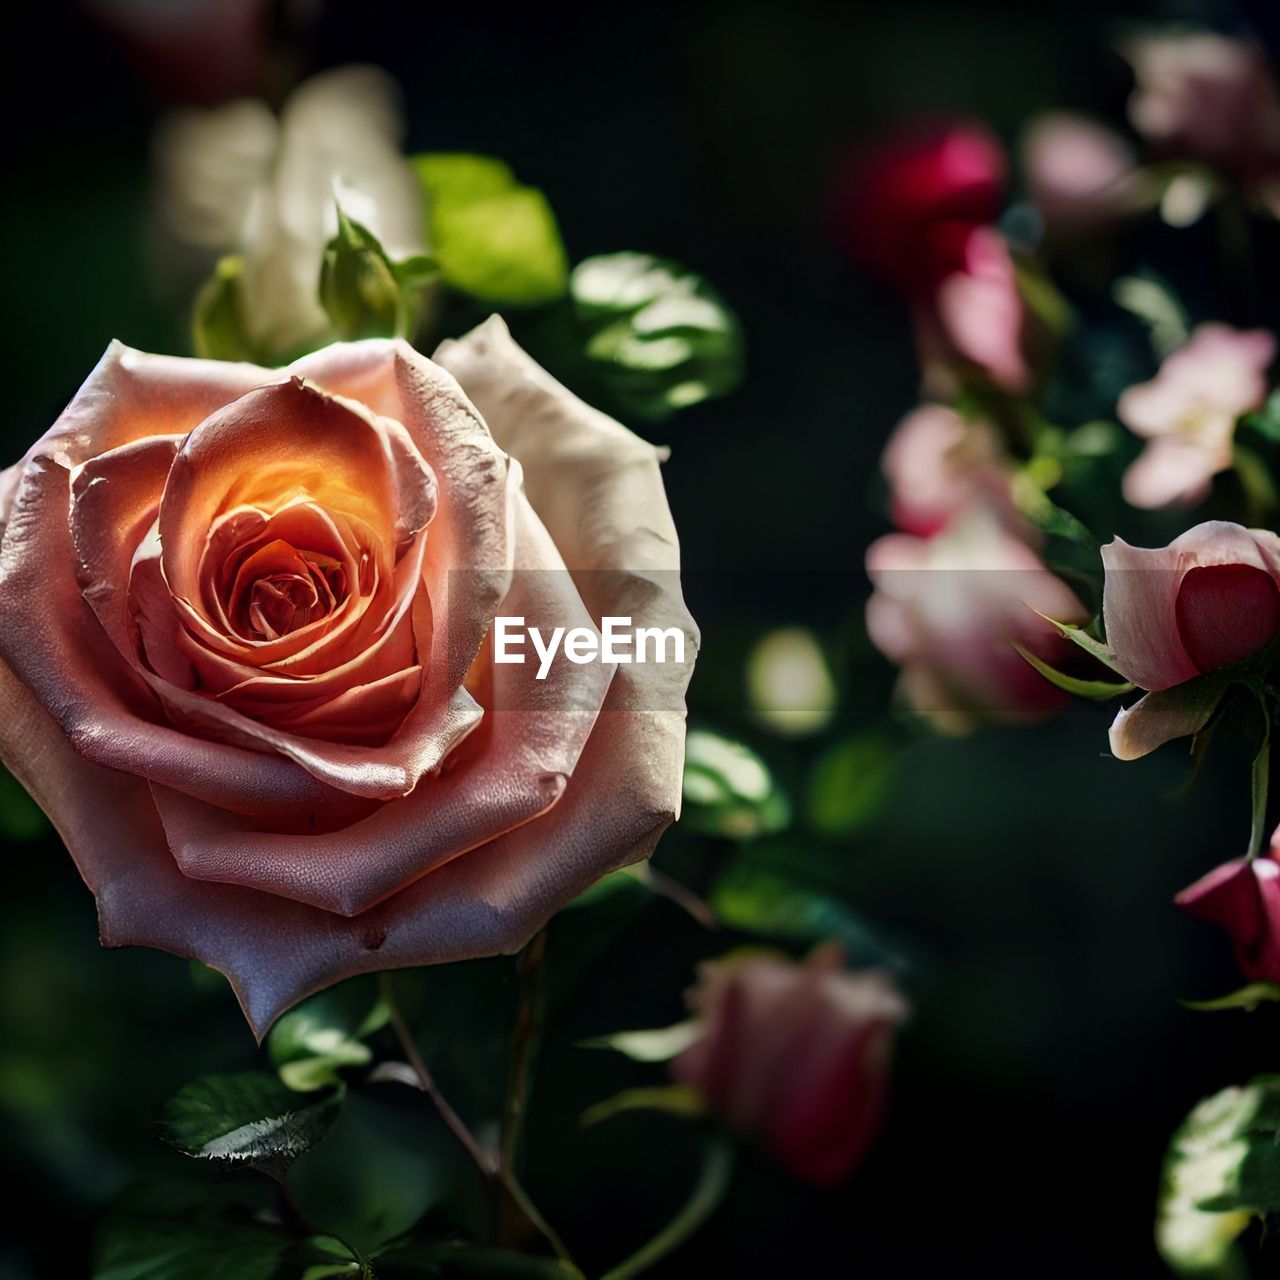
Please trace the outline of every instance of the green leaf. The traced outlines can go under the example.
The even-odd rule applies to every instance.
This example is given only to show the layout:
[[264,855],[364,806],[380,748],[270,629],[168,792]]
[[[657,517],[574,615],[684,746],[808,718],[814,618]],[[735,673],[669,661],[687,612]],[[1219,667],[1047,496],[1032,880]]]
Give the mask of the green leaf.
[[277,1175],[295,1159],[324,1138],[340,1107],[340,1096],[331,1092],[305,1099],[272,1076],[260,1071],[201,1077],[184,1087],[163,1106],[159,1133],[164,1140],[187,1155],[231,1165],[247,1165]]
[[614,1050],[638,1062],[651,1063],[668,1061],[677,1056],[699,1039],[704,1032],[703,1024],[694,1018],[664,1028],[619,1032],[578,1041],[579,1047]]
[[820,834],[833,837],[847,836],[864,828],[880,811],[892,785],[897,758],[889,738],[883,733],[871,731],[849,737],[829,748],[814,764],[808,781],[806,811],[809,825]]
[[50,825],[41,809],[16,779],[0,766],[0,836],[15,842],[24,842],[40,838],[50,830]]
[[244,320],[241,278],[244,270],[244,260],[237,256],[226,256],[218,262],[209,280],[203,285],[196,298],[192,317],[194,350],[196,355],[203,358],[228,361],[256,361],[258,356]]
[[573,270],[569,284],[576,329],[588,370],[598,385],[624,413],[649,421],[663,421],[677,410],[731,392],[740,382],[743,370],[743,344],[738,320],[706,281],[672,261],[641,253],[623,252],[586,259]]
[[626,1089],[603,1101],[593,1105],[582,1114],[581,1123],[585,1126],[594,1125],[623,1112],[638,1110],[657,1111],[677,1116],[690,1117],[703,1115],[707,1107],[700,1095],[689,1086],[682,1083]]
[[1105,643],[1090,634],[1091,628],[1082,628],[1074,624],[1060,622],[1036,610],[1032,610],[1058,630],[1061,635],[1070,640],[1105,666],[1119,674],[1114,653]]
[[96,1231],[92,1280],[272,1280],[290,1243],[288,1235],[256,1218],[254,1205],[238,1190],[158,1186],[138,1188],[119,1199]]
[[1135,686],[1130,682],[1121,682],[1081,679],[1057,670],[1042,660],[1024,646],[1016,642],[1011,642],[1014,648],[1024,660],[1053,685],[1073,695],[1096,701],[1104,701],[1132,692]]
[[1113,287],[1113,297],[1119,306],[1133,315],[1147,327],[1155,354],[1161,359],[1186,342],[1189,334],[1189,323],[1185,309],[1170,287],[1152,272],[1146,272],[1117,279]]
[[425,153],[411,159],[428,199],[428,241],[445,282],[480,301],[505,305],[533,305],[552,301],[564,295],[568,276],[567,259],[556,220],[544,195],[538,190],[518,183],[508,164],[494,158],[462,153]]
[[694,831],[736,839],[747,839],[783,830],[791,820],[790,803],[762,759],[745,744],[710,731],[699,729],[688,732],[683,787],[684,804],[681,821]]
[[1242,424],[1257,432],[1269,442],[1280,443],[1280,389],[1271,394],[1262,409],[1246,414],[1242,420]]
[[314,996],[283,1015],[272,1028],[267,1048],[283,1082],[294,1090],[308,1092],[336,1082],[341,1069],[369,1065],[374,1055],[363,1040],[386,1025],[390,1014],[371,980],[359,977]]
[[1280,986],[1267,982],[1253,982],[1221,997],[1205,1000],[1179,1000],[1181,1006],[1196,1011],[1217,1011],[1235,1009],[1252,1011],[1264,1002],[1280,1002]]

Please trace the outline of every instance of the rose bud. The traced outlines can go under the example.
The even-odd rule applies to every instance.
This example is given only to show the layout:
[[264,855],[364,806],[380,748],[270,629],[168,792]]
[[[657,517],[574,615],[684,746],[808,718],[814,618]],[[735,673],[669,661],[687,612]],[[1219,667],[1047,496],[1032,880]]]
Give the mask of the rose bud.
[[1086,118],[1066,112],[1051,112],[1040,116],[1027,127],[1022,139],[1022,161],[1028,192],[1044,222],[1046,233],[1052,237],[1073,237],[1103,231],[1147,204],[1149,185],[1137,168],[1133,148],[1115,132]]
[[1191,505],[1207,496],[1213,475],[1232,467],[1234,431],[1239,416],[1264,404],[1268,388],[1266,372],[1276,353],[1275,338],[1264,330],[1240,331],[1220,323],[1198,325],[1187,343],[1167,357],[1153,380],[1128,388],[1118,400],[1117,413],[1124,425],[1149,442],[1123,478],[1124,497],[1135,506],[1149,509],[1174,504]]
[[1130,41],[1122,51],[1133,67],[1136,84],[1128,106],[1133,127],[1164,155],[1200,161],[1248,183],[1274,173],[1280,160],[1280,98],[1264,52],[1249,42],[1204,32],[1152,34]]
[[1073,592],[1044,566],[1035,552],[1005,529],[992,512],[979,509],[929,540],[893,533],[874,542],[867,552],[867,571],[875,589],[866,609],[870,640],[902,670],[901,689],[911,707],[944,733],[965,733],[983,724],[1025,724],[1042,720],[1065,706],[1069,697],[1034,670],[1016,650],[1015,642],[1055,669],[1070,665],[1074,646],[1037,612],[1060,621],[1083,621],[1088,614]]
[[883,453],[880,465],[889,485],[891,514],[894,524],[905,532],[929,538],[972,509],[984,506],[1008,515],[1010,524],[1020,524],[1011,494],[1011,476],[997,435],[986,421],[967,422],[957,411],[939,404],[926,404],[909,413],[895,429]]
[[863,1160],[882,1124],[887,1098],[891,1053],[896,1029],[909,1010],[889,975],[883,971],[844,972],[838,948],[820,949],[803,965],[779,955],[751,953],[703,964],[688,1000],[702,1027],[702,1036],[670,1064],[675,1079],[695,1089],[730,1129],[755,1137],[793,1175],[820,1186],[833,1186],[846,1179]]
[[[97,900],[104,945],[149,945],[199,959],[228,976],[256,1033],[297,1000],[355,973],[515,951],[560,907],[605,872],[647,857],[679,806],[684,732],[683,699],[697,638],[679,589],[677,541],[654,448],[571,395],[533,363],[496,318],[427,359],[399,340],[333,345],[282,370],[150,355],[114,344],[58,421],[19,464],[0,475],[0,756],[52,818]],[[684,660],[550,664],[499,662],[489,637],[496,615],[591,632],[606,617],[680,632]]]
[[1234,523],[1215,521],[1199,524],[1162,549],[1135,548],[1118,538],[1101,548],[1105,573],[1103,612],[1106,637],[1117,671],[1149,694],[1134,705],[1119,712],[1110,732],[1112,750],[1120,759],[1133,759],[1174,738],[1198,732],[1216,706],[1221,690],[1218,683],[1198,681],[1199,677],[1243,661],[1268,646],[1280,626],[1280,538],[1270,531],[1246,529]]
[[982,126],[968,121],[907,128],[888,137],[853,161],[838,186],[834,202],[834,230],[843,252],[866,271],[912,295],[929,295],[948,274],[965,269],[967,242],[972,231],[996,221],[1003,207],[1007,162],[1001,144]]
[[1223,927],[1229,931],[1241,972],[1251,981],[1280,982],[1280,864],[1275,859],[1277,839],[1272,837],[1272,853],[1252,860],[1236,859],[1215,869],[1175,897],[1176,904],[1192,915]]

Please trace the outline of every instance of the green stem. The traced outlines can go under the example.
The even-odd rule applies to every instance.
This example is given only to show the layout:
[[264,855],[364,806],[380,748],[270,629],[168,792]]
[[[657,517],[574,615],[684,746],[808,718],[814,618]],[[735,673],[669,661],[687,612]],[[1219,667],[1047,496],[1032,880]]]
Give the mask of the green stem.
[[734,1149],[728,1138],[721,1137],[712,1140],[708,1147],[700,1176],[689,1199],[675,1217],[641,1248],[602,1276],[600,1280],[630,1280],[647,1270],[687,1241],[705,1222],[721,1203],[731,1180]]
[[1251,831],[1247,860],[1251,861],[1258,857],[1262,850],[1265,841],[1267,804],[1268,798],[1271,725],[1271,708],[1266,696],[1259,690],[1258,695],[1264,718],[1264,738],[1253,763],[1251,774],[1251,800],[1252,808]]
[[511,1058],[504,1112],[501,1144],[500,1167],[513,1177],[517,1172],[520,1140],[542,1025],[543,999],[541,976],[547,936],[544,929],[536,935],[519,954],[517,964],[520,993],[512,1039]]

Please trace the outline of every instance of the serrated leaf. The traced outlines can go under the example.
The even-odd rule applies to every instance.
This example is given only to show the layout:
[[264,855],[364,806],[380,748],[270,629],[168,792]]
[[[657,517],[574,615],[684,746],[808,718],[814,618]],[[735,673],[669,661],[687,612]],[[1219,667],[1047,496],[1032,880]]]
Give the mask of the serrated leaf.
[[159,1136],[188,1156],[231,1165],[245,1165],[276,1173],[324,1138],[337,1115],[340,1103],[339,1094],[299,1095],[272,1076],[260,1071],[201,1077],[182,1088],[163,1106]]
[[702,833],[737,839],[747,839],[783,830],[791,818],[790,803],[761,757],[745,744],[709,730],[695,729],[687,734],[681,821],[689,828]]
[[552,301],[564,295],[568,277],[568,264],[556,219],[542,191],[518,183],[509,166],[496,158],[460,153],[425,153],[411,159],[426,193],[428,204],[428,241],[446,283],[484,302],[509,305],[532,305]]
[[125,1196],[112,1208],[96,1232],[92,1280],[272,1280],[291,1241],[282,1231],[255,1218],[254,1206],[239,1193],[216,1188],[179,1188],[163,1186],[139,1188]]
[[702,278],[675,262],[644,253],[624,252],[584,259],[574,270],[568,284],[583,358],[598,385],[623,413],[654,422],[664,420],[677,410],[732,391],[742,378],[743,348],[740,325],[723,300]]
[[1196,1011],[1217,1011],[1233,1009],[1254,1010],[1262,1003],[1273,1002],[1280,1002],[1280,987],[1273,983],[1260,981],[1251,983],[1220,997],[1204,1000],[1179,1000],[1181,1006]]
[[635,1088],[623,1090],[611,1097],[588,1108],[580,1119],[584,1126],[594,1125],[624,1112],[638,1110],[657,1111],[676,1116],[691,1117],[705,1114],[706,1105],[700,1095],[690,1086],[679,1084]]
[[618,1032],[578,1041],[579,1047],[612,1050],[621,1053],[635,1061],[646,1063],[665,1062],[677,1056],[694,1043],[704,1034],[703,1024],[694,1018],[663,1028]]
[[1135,686],[1130,682],[1119,682],[1081,679],[1055,669],[1018,642],[1012,641],[1013,647],[1025,661],[1053,685],[1073,695],[1096,701],[1105,701],[1132,692]]
[[283,1082],[292,1089],[307,1092],[335,1082],[342,1069],[369,1065],[373,1055],[363,1040],[388,1024],[389,1011],[370,979],[356,978],[312,997],[283,1015],[273,1027],[266,1046]]

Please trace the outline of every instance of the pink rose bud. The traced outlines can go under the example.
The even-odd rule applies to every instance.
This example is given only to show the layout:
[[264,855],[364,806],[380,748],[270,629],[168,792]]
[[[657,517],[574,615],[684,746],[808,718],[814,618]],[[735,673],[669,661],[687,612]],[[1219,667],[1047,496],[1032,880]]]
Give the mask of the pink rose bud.
[[887,973],[880,971],[844,972],[838,950],[824,948],[802,965],[779,955],[751,954],[703,964],[688,1001],[704,1027],[704,1034],[671,1064],[674,1078],[694,1088],[731,1129],[755,1136],[790,1173],[809,1182],[827,1187],[843,1181],[863,1160],[883,1122],[894,1033],[909,1009]]
[[1190,914],[1226,928],[1230,934],[1241,971],[1251,981],[1280,982],[1280,864],[1275,859],[1276,836],[1272,836],[1272,854],[1252,860],[1238,859],[1223,864],[1177,895],[1175,903]]
[[1165,359],[1154,379],[1127,389],[1118,400],[1117,415],[1134,433],[1148,441],[1144,451],[1125,473],[1122,491],[1132,505],[1149,509],[1172,504],[1193,504],[1208,495],[1212,476],[1231,467],[1233,439],[1238,417],[1261,406],[1267,396],[1267,369],[1277,353],[1275,339],[1265,330],[1239,331],[1221,323],[1198,325],[1188,342]]
[[1052,112],[1040,116],[1027,128],[1022,141],[1022,157],[1028,190],[1050,236],[1070,236],[1095,232],[1124,218],[1142,203],[1145,184],[1138,173],[1133,149],[1116,133],[1081,116],[1065,112]]
[[985,421],[968,422],[956,411],[940,404],[925,404],[907,415],[896,428],[882,455],[881,466],[890,488],[892,521],[903,531],[928,538],[946,528],[952,520],[979,506],[987,505],[1017,519],[1010,489],[1011,478],[997,434]]
[[1136,85],[1129,103],[1129,116],[1136,130],[1163,154],[1197,160],[1246,180],[1255,180],[1275,171],[1280,158],[1280,99],[1263,51],[1249,42],[1203,32],[1151,35],[1132,41],[1124,51],[1134,70]]
[[993,223],[1003,208],[1007,163],[1001,144],[982,126],[965,121],[909,127],[888,136],[849,165],[835,194],[835,234],[840,247],[857,266],[909,293],[928,295],[945,276],[965,268],[967,240],[974,229]]
[[993,512],[979,509],[929,540],[894,533],[878,540],[867,551],[867,570],[875,589],[866,609],[869,637],[886,656],[902,667],[902,690],[911,706],[943,732],[963,733],[985,723],[1023,724],[1041,720],[1064,707],[1069,697],[1038,674],[1013,647],[1015,641],[1053,667],[1066,666],[1077,652],[1039,613],[1060,621],[1083,621],[1088,613],[1069,587],[1047,570],[1034,551],[1002,527]]

